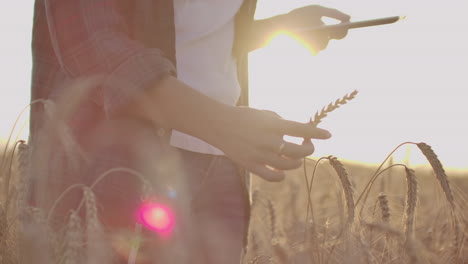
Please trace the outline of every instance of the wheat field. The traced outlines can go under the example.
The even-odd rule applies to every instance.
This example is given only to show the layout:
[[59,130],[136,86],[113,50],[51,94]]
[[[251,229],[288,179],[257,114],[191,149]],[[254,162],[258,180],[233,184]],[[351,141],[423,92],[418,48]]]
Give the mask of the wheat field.
[[[343,162],[335,157],[325,157],[319,160],[307,159],[304,168],[289,172],[284,182],[272,184],[254,176],[251,183],[251,220],[248,238],[248,245],[243,257],[245,263],[468,263],[466,200],[468,185],[468,172],[446,172],[430,147],[423,143],[419,143],[420,151],[425,151],[431,165],[409,168],[403,164],[392,164],[391,160],[381,167],[381,173],[376,173],[377,166]],[[34,263],[21,261],[19,256],[21,240],[17,235],[18,219],[27,212],[34,215],[41,228],[37,230],[27,230],[45,235],[50,231],[42,211],[32,208],[18,208],[25,204],[21,195],[25,188],[23,176],[27,174],[27,144],[21,141],[16,144],[15,152],[9,151],[2,157],[0,225],[0,263]],[[98,234],[102,229],[99,224],[92,189],[84,189],[91,226],[83,226],[86,221],[72,212],[63,238],[66,245],[56,242],[57,259],[69,260],[78,257],[80,251],[84,250],[82,242],[87,228]],[[103,244],[100,250],[90,254],[101,254],[106,250]],[[99,235],[92,238],[94,244],[100,244]],[[66,261],[61,263],[96,263],[90,262]],[[375,181],[369,186],[375,176]]]
[[[399,164],[388,165],[391,169],[384,171],[373,184],[368,196],[364,195],[359,199],[364,189],[375,173],[377,166],[348,163],[337,166],[335,157],[329,160],[324,160],[316,168],[314,183],[310,192],[311,207],[307,211],[309,196],[303,170],[293,171],[286,179],[285,184],[269,183],[258,178],[253,179],[251,228],[249,234],[249,247],[246,263],[468,263],[466,239],[466,193],[468,189],[467,172],[448,172],[450,182],[438,178],[430,166],[422,166],[412,169]],[[309,182],[317,160],[308,160],[306,166],[309,173]]]
[[[407,142],[397,146],[415,145],[427,160],[427,165],[416,167],[394,162],[391,154],[379,165],[369,165],[347,162],[333,156],[316,159],[305,159],[303,168],[288,172],[285,181],[271,184],[252,174],[250,185],[251,214],[248,235],[248,245],[242,254],[242,263],[247,264],[273,263],[282,264],[334,263],[367,264],[414,263],[468,263],[467,228],[467,211],[468,172],[450,171],[445,169],[436,154],[428,144]],[[50,216],[57,202],[47,212],[26,202],[31,175],[36,172],[31,167],[31,153],[27,142],[10,140],[9,148],[3,148],[0,159],[0,264],[61,264],[114,263],[112,238],[116,234],[110,234],[100,221],[93,185],[70,187],[81,190],[84,197],[78,208],[70,212],[62,229],[53,228]],[[142,237],[141,227],[136,226],[134,231],[126,235],[128,264],[138,263],[144,253],[140,246]],[[315,126],[330,112],[354,98],[356,91],[323,108],[310,122]],[[53,119],[53,126],[59,127],[59,137],[66,142],[69,149],[76,147],[67,135],[60,118],[57,114]],[[120,168],[115,169],[142,178],[143,188],[146,180],[137,172]],[[151,263],[184,263],[156,259]],[[142,188],[142,196],[148,195],[152,190]],[[69,111],[56,111],[64,117]],[[106,171],[97,181],[111,173]],[[57,108],[49,107],[50,112]],[[86,214],[78,213],[82,209]]]

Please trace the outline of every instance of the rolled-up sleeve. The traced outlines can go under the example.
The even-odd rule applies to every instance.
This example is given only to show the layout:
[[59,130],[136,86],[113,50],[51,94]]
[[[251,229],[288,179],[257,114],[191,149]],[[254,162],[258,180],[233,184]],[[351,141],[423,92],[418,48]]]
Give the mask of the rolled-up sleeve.
[[105,76],[100,93],[106,115],[111,115],[130,100],[134,95],[151,86],[164,76],[175,73],[175,68],[172,62],[163,56],[162,52],[158,49],[146,47],[141,43],[130,38],[128,27],[124,18],[118,11],[116,0],[44,0],[46,12],[48,28],[54,53],[61,67],[68,77],[72,79],[94,75],[101,75]]

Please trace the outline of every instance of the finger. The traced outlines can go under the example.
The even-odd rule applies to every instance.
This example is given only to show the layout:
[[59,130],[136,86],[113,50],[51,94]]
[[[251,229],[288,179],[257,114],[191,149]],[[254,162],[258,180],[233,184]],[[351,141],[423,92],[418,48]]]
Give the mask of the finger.
[[301,159],[305,157],[309,156],[313,154],[315,150],[314,146],[310,140],[309,140],[302,142],[302,145],[299,145],[292,143],[287,142],[284,147],[282,153],[285,156],[292,159]]
[[332,39],[344,39],[342,38],[346,37],[347,33],[348,33],[348,29],[340,29],[338,30],[330,31],[329,34],[329,38]]
[[[339,20],[343,23],[344,22],[349,22],[351,17],[349,15],[342,12],[336,9],[321,7],[323,8],[322,12],[322,16],[333,18]],[[345,29],[340,29],[328,32],[327,32],[329,36],[329,39],[340,39],[344,38],[347,34],[348,30],[344,28]]]
[[285,174],[283,171],[271,169],[264,165],[260,164],[256,164],[255,165],[251,165],[248,169],[253,173],[268,181],[276,182],[281,181],[285,178]]
[[308,138],[323,139],[327,139],[331,137],[331,133],[326,130],[315,127],[307,123],[302,123],[294,121],[286,120],[277,120],[276,127],[276,131],[280,133],[280,135],[287,135],[297,137]]
[[328,17],[339,20],[343,22],[349,22],[351,17],[349,15],[342,12],[336,9],[330,8],[325,7],[321,6],[320,15],[321,13],[322,17]]
[[281,170],[290,170],[299,168],[302,164],[302,161],[299,159],[290,159],[273,152],[266,152],[268,153],[263,153],[259,160],[260,163],[263,163],[276,169]]
[[[268,133],[256,141],[256,144],[261,150],[268,151],[279,154],[280,150],[280,148],[283,142],[287,143],[283,141],[283,136],[278,134],[272,134]],[[259,154],[260,157],[263,154]]]

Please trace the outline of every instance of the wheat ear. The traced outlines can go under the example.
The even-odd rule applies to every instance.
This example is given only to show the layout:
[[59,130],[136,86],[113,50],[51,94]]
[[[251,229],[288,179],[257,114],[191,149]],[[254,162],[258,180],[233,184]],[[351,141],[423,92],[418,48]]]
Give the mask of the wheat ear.
[[385,193],[383,193],[383,192],[379,194],[378,198],[382,216],[382,221],[385,223],[389,223],[391,215],[387,197]]
[[456,256],[458,255],[458,251],[460,247],[461,236],[460,227],[455,215],[455,202],[452,190],[449,183],[447,175],[443,166],[437,155],[433,150],[431,146],[423,142],[416,144],[426,158],[430,164],[439,182],[448,202],[449,202],[451,211],[454,233],[454,239],[453,246]]
[[407,240],[412,239],[414,234],[414,227],[415,211],[417,200],[417,189],[418,189],[415,172],[409,168],[405,168],[406,173],[407,185],[407,193],[406,212],[405,216],[406,220],[405,225],[405,232]]
[[328,113],[329,113],[340,107],[340,106],[345,104],[349,101],[353,99],[354,99],[358,92],[359,91],[355,90],[352,93],[348,94],[332,103],[331,103],[326,107],[322,108],[321,112],[317,112],[313,118],[313,120],[311,117],[310,123],[312,126],[316,126],[321,122],[323,118],[327,117]]
[[[13,163],[15,159],[15,153],[17,149],[19,144],[21,144],[22,140],[16,142],[10,155],[8,155],[12,158],[9,158],[8,164],[5,168],[5,173],[6,173],[3,178],[3,191],[5,196],[4,197],[4,208],[7,214],[10,206],[10,202],[12,198],[16,195],[16,190],[15,188],[11,188],[11,186],[10,182],[13,177],[12,172],[13,167]],[[2,169],[0,167],[0,174],[2,173]]]
[[16,200],[16,209],[18,213],[19,218],[24,218],[25,212],[27,205],[27,198],[29,191],[30,180],[29,175],[29,164],[30,166],[29,157],[29,147],[25,141],[20,141],[20,145],[18,147],[18,174],[19,178],[16,187],[16,191],[17,195]]
[[349,179],[349,175],[344,166],[336,157],[330,156],[328,159],[330,164],[334,169],[337,174],[338,175],[342,185],[344,194],[345,195],[348,218],[348,225],[351,225],[354,221],[355,212],[354,207],[353,189]]
[[86,242],[87,263],[110,263],[112,255],[106,240],[106,235],[101,223],[98,217],[98,212],[97,208],[95,195],[92,190],[92,189],[88,187],[84,187],[83,190],[85,203],[86,215],[86,236],[87,244]]
[[277,237],[277,220],[276,211],[273,203],[271,200],[267,200],[267,209],[269,216],[271,226],[270,227],[270,234],[271,242],[273,245],[278,244]]
[[72,211],[67,224],[65,233],[64,242],[64,250],[62,258],[63,258],[63,263],[68,264],[78,264],[82,262],[82,256],[83,236],[81,220],[79,216],[76,211]]
[[426,158],[430,164],[445,194],[446,198],[450,205],[453,210],[455,208],[455,204],[453,195],[449,183],[448,178],[442,164],[435,153],[431,147],[425,143],[421,142],[421,143],[416,144]]

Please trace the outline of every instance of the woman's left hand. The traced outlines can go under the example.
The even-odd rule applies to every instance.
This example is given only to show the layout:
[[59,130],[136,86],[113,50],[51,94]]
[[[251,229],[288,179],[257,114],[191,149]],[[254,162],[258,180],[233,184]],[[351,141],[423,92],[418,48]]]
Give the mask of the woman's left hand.
[[321,18],[326,17],[336,19],[342,22],[350,22],[350,16],[338,10],[317,5],[309,5],[293,10],[282,16],[281,21],[282,26],[288,31],[295,33],[297,35],[312,46],[316,52],[323,50],[326,48],[330,39],[342,39],[348,34],[346,29],[335,31],[319,30],[312,33],[311,31],[303,30],[304,29],[319,27],[324,24]]

